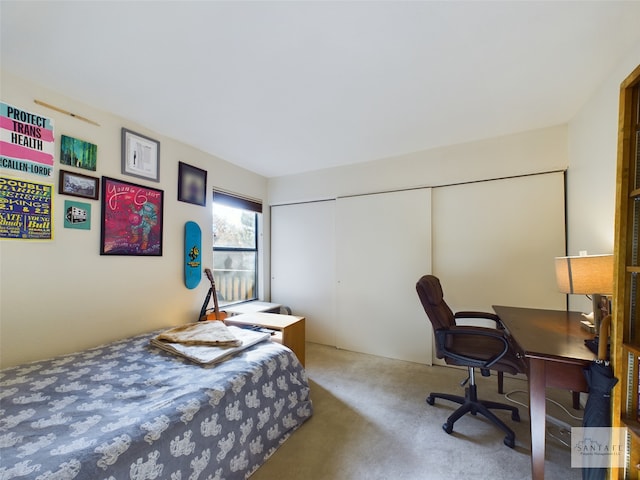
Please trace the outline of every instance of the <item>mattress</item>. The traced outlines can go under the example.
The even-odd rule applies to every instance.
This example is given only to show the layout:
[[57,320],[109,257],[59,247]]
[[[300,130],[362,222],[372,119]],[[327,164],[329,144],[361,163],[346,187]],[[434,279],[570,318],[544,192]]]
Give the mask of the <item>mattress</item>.
[[306,373],[295,355],[286,347],[270,341],[261,342],[218,364],[204,367],[152,346],[149,340],[161,332],[151,332],[84,351],[10,368],[0,371],[0,479],[68,480],[238,479],[247,478],[298,428],[312,415],[313,410]]

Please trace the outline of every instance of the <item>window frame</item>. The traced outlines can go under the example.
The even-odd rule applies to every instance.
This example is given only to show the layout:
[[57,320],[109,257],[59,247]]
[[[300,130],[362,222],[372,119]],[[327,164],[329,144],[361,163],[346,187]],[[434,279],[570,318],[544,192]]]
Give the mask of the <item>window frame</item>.
[[[262,203],[255,200],[239,196],[231,193],[214,190],[213,194],[212,209],[212,216],[216,205],[221,205],[253,213],[254,215],[254,244],[253,248],[249,247],[215,246],[215,241],[212,242],[212,253],[215,259],[216,253],[224,252],[239,253],[245,252],[254,253],[254,284],[252,297],[239,300],[220,300],[220,306],[227,306],[259,300],[260,270],[259,272],[260,259],[259,224],[260,226],[259,214],[262,214]],[[213,271],[215,276],[215,261]]]

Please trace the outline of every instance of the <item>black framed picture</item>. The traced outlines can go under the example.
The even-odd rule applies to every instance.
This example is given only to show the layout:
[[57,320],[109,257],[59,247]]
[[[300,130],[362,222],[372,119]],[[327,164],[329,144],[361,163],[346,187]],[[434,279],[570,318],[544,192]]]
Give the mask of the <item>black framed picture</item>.
[[63,170],[60,170],[59,175],[59,193],[62,194],[91,199],[98,199],[99,193],[99,178]]
[[178,200],[184,202],[205,206],[206,202],[207,171],[197,168],[179,161],[178,190]]
[[101,244],[100,255],[162,256],[163,218],[163,191],[107,177],[102,177],[102,201]]

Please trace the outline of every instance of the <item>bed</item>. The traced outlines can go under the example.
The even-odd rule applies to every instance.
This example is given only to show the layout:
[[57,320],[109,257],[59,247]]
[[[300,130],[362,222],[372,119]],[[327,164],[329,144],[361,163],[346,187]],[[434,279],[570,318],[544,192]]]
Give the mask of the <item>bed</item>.
[[0,479],[67,480],[154,480],[237,479],[248,478],[298,428],[313,414],[306,372],[289,348],[270,341],[261,342],[217,364],[204,367],[155,347],[149,343],[159,332],[151,332],[84,351],[10,368],[0,371]]

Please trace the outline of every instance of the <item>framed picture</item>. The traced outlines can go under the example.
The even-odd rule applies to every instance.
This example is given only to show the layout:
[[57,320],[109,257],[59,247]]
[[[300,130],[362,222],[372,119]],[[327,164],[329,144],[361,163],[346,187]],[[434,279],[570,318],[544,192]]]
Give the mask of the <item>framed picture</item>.
[[162,256],[163,218],[163,191],[107,177],[102,177],[102,201],[101,240],[100,255]]
[[63,170],[60,170],[59,175],[59,193],[62,194],[86,198],[93,199],[98,199],[99,193],[99,180],[98,178]]
[[206,194],[207,172],[179,161],[178,192],[178,201],[180,201],[205,206],[206,204]]
[[97,161],[97,145],[88,142],[64,135],[61,135],[60,160],[61,164],[72,166],[89,170],[96,171]]
[[68,228],[86,230],[90,230],[91,220],[91,204],[69,200],[65,200],[64,207],[64,228]]
[[160,142],[140,134],[131,131],[122,127],[122,160],[121,173],[158,182],[160,181],[159,161],[160,155]]

